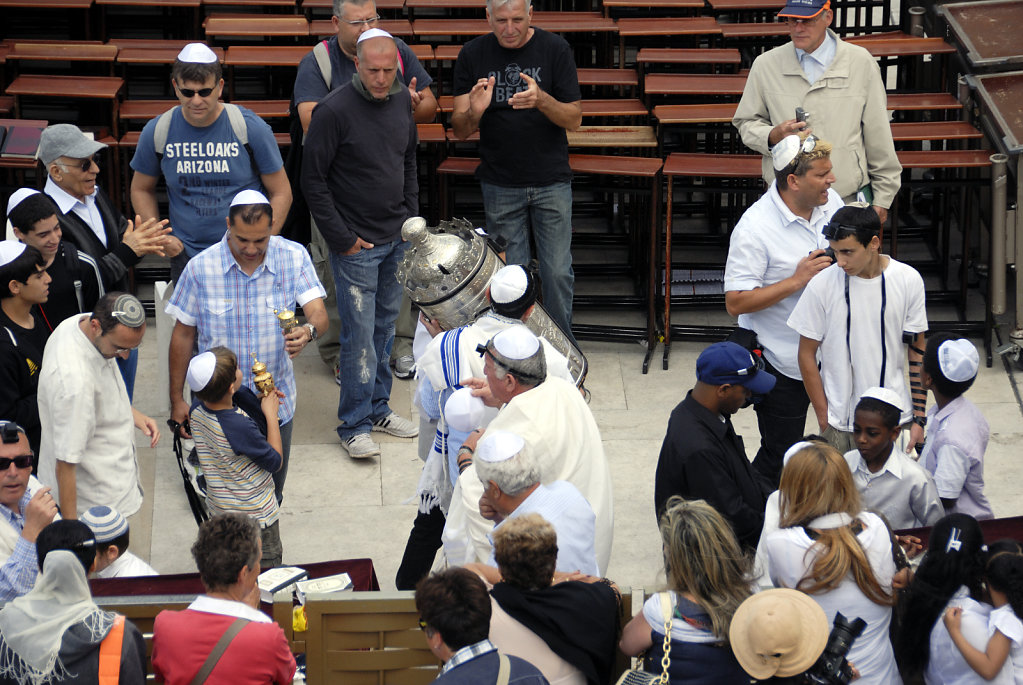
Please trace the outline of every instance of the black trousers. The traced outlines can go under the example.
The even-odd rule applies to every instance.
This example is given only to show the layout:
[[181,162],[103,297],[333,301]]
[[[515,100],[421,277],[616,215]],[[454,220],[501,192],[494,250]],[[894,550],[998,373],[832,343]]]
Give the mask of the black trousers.
[[784,455],[791,445],[801,440],[804,435],[805,421],[810,402],[802,381],[790,378],[776,370],[765,358],[765,369],[775,376],[777,380],[774,389],[760,402],[754,406],[758,419],[758,425],[761,437],[761,446],[753,462],[753,466],[776,490],[779,484]]
[[428,575],[432,567],[436,553],[442,544],[442,533],[445,523],[445,517],[439,506],[435,507],[427,513],[418,512],[408,539],[401,563],[395,577],[395,582],[397,590],[414,590],[419,580]]

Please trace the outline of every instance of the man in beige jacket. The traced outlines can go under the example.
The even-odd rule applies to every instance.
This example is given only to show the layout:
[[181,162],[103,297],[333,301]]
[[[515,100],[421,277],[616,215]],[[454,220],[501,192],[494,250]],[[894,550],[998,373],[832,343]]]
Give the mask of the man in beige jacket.
[[[829,0],[789,0],[779,16],[787,21],[792,41],[758,56],[752,65],[744,92],[732,122],[747,146],[762,153],[764,178],[769,184],[774,177],[769,149],[783,138],[809,126],[818,138],[828,139],[833,145],[832,160],[836,178],[835,189],[847,203],[858,199],[870,203],[884,223],[901,183],[901,166],[895,153],[886,106],[886,93],[877,62],[864,48],[843,42],[829,27],[833,18]],[[797,106],[807,113],[807,122],[796,121]]]

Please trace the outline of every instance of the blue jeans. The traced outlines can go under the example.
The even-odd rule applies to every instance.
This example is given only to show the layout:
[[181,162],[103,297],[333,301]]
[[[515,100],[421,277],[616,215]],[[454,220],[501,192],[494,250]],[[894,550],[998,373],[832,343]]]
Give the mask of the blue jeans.
[[571,184],[567,182],[537,187],[507,187],[481,182],[488,234],[507,240],[506,260],[508,264],[528,264],[532,256],[530,241],[535,242],[536,256],[539,263],[544,309],[573,341],[571,325],[574,278],[571,250],[572,228],[572,199]]
[[397,267],[403,258],[407,244],[400,240],[388,243],[378,243],[373,247],[348,256],[332,251],[330,257],[334,278],[340,324],[340,393],[337,434],[344,441],[357,434],[370,432],[373,421],[386,417],[390,412],[388,405],[392,382],[389,360],[403,288],[396,278]]

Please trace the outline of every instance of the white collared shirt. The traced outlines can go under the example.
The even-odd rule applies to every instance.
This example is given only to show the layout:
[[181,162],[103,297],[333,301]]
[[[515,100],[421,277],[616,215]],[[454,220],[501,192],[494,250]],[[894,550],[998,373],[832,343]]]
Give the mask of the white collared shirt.
[[272,619],[263,613],[242,602],[211,597],[207,595],[200,595],[188,606],[190,610],[233,617],[246,619],[250,621],[264,623],[271,623]]
[[809,52],[796,48],[797,58],[803,71],[811,85],[821,78],[833,61],[835,57],[837,45],[836,38],[829,32],[825,32],[825,38],[815,51]]
[[[746,210],[732,232],[726,264],[724,283],[724,291],[746,291],[774,284],[792,276],[800,260],[816,249],[829,247],[821,232],[835,211],[844,206],[841,198],[833,189],[829,189],[827,203],[814,209],[809,221],[792,213],[785,204],[773,181],[766,193]],[[799,335],[786,324],[803,290],[799,290],[771,306],[759,311],[740,315],[737,322],[740,326],[754,330],[769,362],[779,371],[792,379],[801,380],[797,358]]]
[[96,205],[96,197],[98,190],[98,186],[95,187],[93,193],[85,198],[84,202],[66,192],[48,176],[44,189],[45,194],[51,197],[64,215],[72,211],[86,223],[104,246],[108,248],[106,234],[100,213]]

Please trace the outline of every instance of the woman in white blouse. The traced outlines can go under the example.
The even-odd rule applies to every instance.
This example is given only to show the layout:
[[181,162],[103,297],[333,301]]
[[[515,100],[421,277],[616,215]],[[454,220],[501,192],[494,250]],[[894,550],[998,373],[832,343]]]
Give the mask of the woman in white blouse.
[[888,685],[901,683],[889,637],[893,600],[891,583],[895,570],[890,532],[884,522],[875,515],[861,510],[860,499],[844,458],[830,445],[811,444],[793,455],[783,472],[780,485],[781,528],[768,534],[764,542],[769,576],[776,586],[793,588],[807,593],[823,608],[831,622],[839,611],[849,620],[862,617],[867,626],[853,644],[848,657],[859,672],[861,685]]

